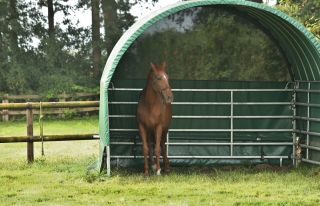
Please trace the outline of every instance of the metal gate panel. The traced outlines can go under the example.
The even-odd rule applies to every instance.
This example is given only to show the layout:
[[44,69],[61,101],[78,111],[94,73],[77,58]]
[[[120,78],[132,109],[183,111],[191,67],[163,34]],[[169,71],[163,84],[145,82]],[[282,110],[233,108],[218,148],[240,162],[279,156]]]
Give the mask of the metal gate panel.
[[296,116],[297,126],[297,134],[300,138],[300,144],[302,148],[302,161],[311,163],[316,164],[320,164],[320,82],[301,81],[297,83],[298,89],[296,90],[297,96],[297,100],[296,104],[297,112]]
[[[222,163],[262,162],[272,159],[291,159],[293,146],[292,139],[292,84],[275,82],[225,82],[173,80],[171,84],[175,98],[173,105],[173,118],[168,137],[168,153],[171,163],[182,164],[190,164],[199,163],[203,164]],[[112,86],[109,90],[109,107],[111,158],[118,164],[127,165],[131,163],[136,164],[136,160],[141,162],[142,155],[141,146],[135,115],[137,103],[141,89],[145,85],[145,80],[113,80]]]

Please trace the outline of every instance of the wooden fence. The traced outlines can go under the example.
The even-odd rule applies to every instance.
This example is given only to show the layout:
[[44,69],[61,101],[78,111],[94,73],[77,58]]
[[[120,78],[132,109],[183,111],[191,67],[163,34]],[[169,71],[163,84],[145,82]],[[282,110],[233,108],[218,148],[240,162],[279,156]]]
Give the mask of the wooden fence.
[[98,136],[94,134],[82,134],[60,135],[47,135],[33,136],[33,110],[39,110],[41,106],[41,108],[76,108],[95,107],[99,107],[99,101],[71,101],[69,102],[38,102],[16,103],[4,103],[0,104],[0,110],[6,110],[10,109],[21,110],[25,110],[24,113],[26,116],[26,124],[27,132],[26,136],[16,136],[0,137],[0,143],[27,142],[27,158],[28,162],[34,162],[34,142],[41,141],[65,141],[72,140],[70,141],[77,140],[91,140],[98,139]]
[[[39,95],[10,95],[8,94],[0,95],[0,100],[1,100],[3,104],[9,103],[26,102],[39,102],[45,99],[49,99],[51,101],[66,102],[70,100],[99,100],[99,94],[93,93],[82,93],[68,94],[64,93],[60,95],[55,96],[57,97],[45,98]],[[43,111],[44,114],[58,114],[61,116],[69,112],[76,113],[82,113],[86,112],[86,113],[98,111],[100,109],[97,107],[86,107],[84,108],[74,108],[70,111],[65,109],[56,109],[58,108],[48,109]],[[2,121],[9,121],[10,117],[13,116],[20,116],[25,115],[25,111],[14,110],[2,109],[4,110],[0,110],[0,116],[2,116]],[[39,114],[39,110],[33,110],[34,114]]]

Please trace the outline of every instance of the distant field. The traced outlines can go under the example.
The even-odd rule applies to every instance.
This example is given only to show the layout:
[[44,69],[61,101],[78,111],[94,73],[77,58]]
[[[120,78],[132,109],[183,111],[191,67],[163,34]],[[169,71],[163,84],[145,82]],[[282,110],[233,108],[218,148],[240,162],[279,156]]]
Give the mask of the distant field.
[[[94,133],[98,133],[98,116],[92,117],[86,117],[74,119],[66,120],[48,120],[44,119],[44,134],[70,134],[77,133],[81,134]],[[26,135],[26,121],[10,122],[0,122],[0,136]],[[38,120],[34,118],[34,134],[39,136],[40,129]]]
[[[36,160],[34,164],[26,164],[26,144],[0,144],[0,205],[31,205],[118,205],[166,205],[170,206],[229,205],[320,205],[320,167],[313,167],[305,165],[297,169],[264,165],[255,166],[248,165],[241,167],[196,167],[172,168],[172,172],[167,176],[144,178],[142,174],[142,169],[134,169],[122,168],[117,170],[113,168],[111,177],[87,172],[87,167],[97,159],[98,151],[98,141],[77,141],[75,142],[45,142],[45,156],[41,157],[40,143],[36,143]],[[74,120],[56,121],[52,120],[47,122],[45,126],[47,134],[80,133],[95,133],[97,129],[97,117]],[[0,123],[1,135],[19,135],[24,134],[24,122]]]
[[[44,120],[44,134],[79,134],[98,133],[98,117],[97,116],[93,117],[88,117],[70,120]],[[89,141],[76,141],[54,142],[44,142],[44,149],[46,156],[54,157],[65,156],[75,157],[79,156],[98,155],[98,140],[91,140]],[[7,143],[5,144],[0,144],[0,155],[2,160],[7,159],[13,159],[26,160],[26,143]],[[0,122],[0,139],[2,135],[3,136],[26,135],[26,125],[25,121],[19,121],[17,122]],[[41,157],[41,143],[37,142],[35,145],[35,158]],[[34,123],[34,134],[39,135],[40,131],[38,122],[36,120]]]

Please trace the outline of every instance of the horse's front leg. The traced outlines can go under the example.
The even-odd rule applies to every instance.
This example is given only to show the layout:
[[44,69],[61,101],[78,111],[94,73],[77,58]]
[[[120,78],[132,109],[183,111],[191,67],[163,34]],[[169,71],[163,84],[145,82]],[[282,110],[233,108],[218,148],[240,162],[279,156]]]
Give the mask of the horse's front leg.
[[156,174],[159,175],[161,174],[160,161],[160,152],[161,154],[160,148],[162,136],[162,127],[163,126],[159,125],[155,128],[155,147],[156,163]]
[[153,171],[156,171],[156,165],[154,159],[154,155],[153,148],[154,148],[152,140],[153,138],[152,136],[148,136],[148,140],[149,156],[149,162]]
[[143,147],[144,163],[144,175],[147,176],[149,175],[149,171],[148,156],[149,151],[148,144],[147,136],[147,132],[144,126],[140,123],[139,122],[139,126],[140,136],[142,141]]
[[167,132],[163,134],[161,142],[162,151],[164,166],[164,173],[168,174],[169,172],[169,160],[167,155],[167,151],[166,138]]

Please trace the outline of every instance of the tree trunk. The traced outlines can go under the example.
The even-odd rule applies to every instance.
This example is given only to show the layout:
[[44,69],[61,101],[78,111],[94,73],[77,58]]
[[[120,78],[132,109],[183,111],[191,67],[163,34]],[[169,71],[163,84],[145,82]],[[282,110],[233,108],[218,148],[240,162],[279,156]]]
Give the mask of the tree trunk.
[[120,30],[117,24],[118,23],[117,8],[117,4],[115,0],[102,0],[102,7],[104,19],[105,40],[106,42],[107,55],[109,56],[110,53],[120,35]]
[[55,68],[57,60],[56,54],[55,41],[55,37],[54,18],[54,11],[53,0],[47,0],[48,12],[48,34],[49,40],[48,38],[47,56],[47,60],[46,60],[49,70],[53,71],[53,68]]
[[54,23],[54,15],[53,0],[49,0],[47,1],[48,5],[48,22],[49,26],[48,31],[50,40],[53,41],[54,39],[55,34]]
[[91,0],[92,16],[92,47],[93,51],[92,55],[93,59],[93,74],[94,78],[96,78],[100,77],[100,65],[101,53],[100,42],[100,26],[99,7],[99,0]]
[[19,49],[18,44],[18,36],[17,32],[19,23],[18,21],[19,15],[17,9],[17,0],[10,0],[9,5],[9,23],[10,27],[9,32],[10,46],[9,48],[12,56],[17,56],[18,54]]
[[[3,63],[4,58],[3,43],[2,33],[0,31],[0,66],[1,68],[1,64]],[[1,75],[1,71],[0,73]]]

